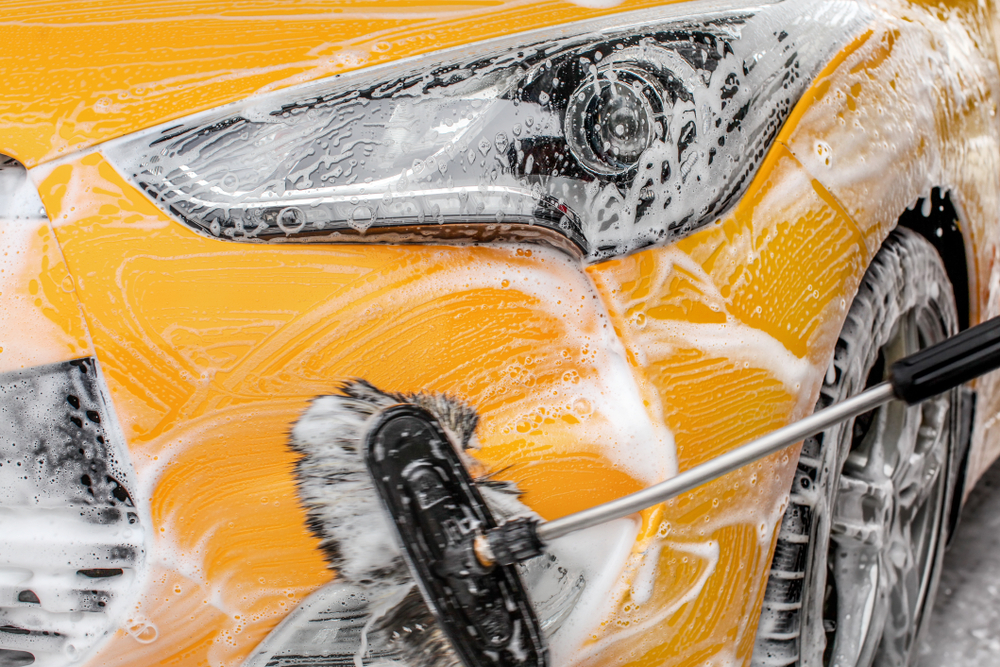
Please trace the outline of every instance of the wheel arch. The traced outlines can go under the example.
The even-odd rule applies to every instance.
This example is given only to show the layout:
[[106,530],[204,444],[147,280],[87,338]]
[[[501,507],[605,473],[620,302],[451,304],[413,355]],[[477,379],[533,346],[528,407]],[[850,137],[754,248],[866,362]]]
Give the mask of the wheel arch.
[[978,309],[969,297],[974,292],[974,272],[970,270],[969,247],[971,241],[962,230],[967,228],[967,223],[952,198],[949,189],[942,187],[934,187],[929,195],[918,199],[900,215],[897,224],[919,234],[934,246],[942,260],[954,290],[960,330],[967,329],[978,313]]
[[[929,195],[918,199],[900,215],[897,224],[921,235],[938,251],[953,287],[960,331],[968,328],[978,317],[979,306],[970,296],[976,293],[974,265],[968,260],[972,255],[967,221],[962,213],[961,205],[952,199],[952,193],[945,187],[938,186],[931,189]],[[959,389],[959,412],[954,422],[956,450],[950,463],[950,506],[947,510],[947,537],[949,544],[957,528],[966,490],[977,392],[966,385]]]

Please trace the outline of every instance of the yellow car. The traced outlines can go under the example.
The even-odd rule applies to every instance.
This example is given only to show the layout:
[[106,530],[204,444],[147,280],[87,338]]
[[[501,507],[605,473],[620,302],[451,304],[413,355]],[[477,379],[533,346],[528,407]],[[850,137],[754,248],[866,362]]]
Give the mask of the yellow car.
[[[398,402],[422,405],[440,418],[496,513],[556,518],[652,485],[878,382],[892,361],[1000,313],[1000,91],[993,3],[826,0],[808,3],[623,0],[135,1],[6,1],[0,17],[0,461],[0,665],[439,666],[460,664],[411,580],[355,448],[372,413]],[[535,665],[907,666],[929,617],[942,552],[965,493],[1000,453],[998,377],[992,375],[915,408],[892,404],[637,515],[561,539],[520,570],[547,648]],[[477,666],[528,664],[515,648],[477,657]]]

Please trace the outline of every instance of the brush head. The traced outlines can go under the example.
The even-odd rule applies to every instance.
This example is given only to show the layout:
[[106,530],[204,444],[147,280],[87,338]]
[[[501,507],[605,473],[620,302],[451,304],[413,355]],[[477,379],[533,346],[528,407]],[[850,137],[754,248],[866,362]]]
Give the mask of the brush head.
[[398,405],[385,409],[371,424],[364,442],[364,457],[376,489],[398,532],[405,559],[426,601],[460,658],[469,667],[544,667],[547,663],[542,633],[516,569],[512,565],[484,567],[476,557],[473,546],[475,536],[497,525],[456,450],[449,442],[443,428],[427,410],[414,405]]

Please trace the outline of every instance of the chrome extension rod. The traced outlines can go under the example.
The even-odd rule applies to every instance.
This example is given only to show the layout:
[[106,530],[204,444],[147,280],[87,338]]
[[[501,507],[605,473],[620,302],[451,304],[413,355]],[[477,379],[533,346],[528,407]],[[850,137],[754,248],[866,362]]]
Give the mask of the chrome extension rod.
[[570,533],[630,515],[691,490],[840,423],[876,408],[895,398],[914,405],[1000,367],[1000,316],[989,320],[896,362],[890,368],[889,379],[865,391],[743,445],[653,486],[606,503],[554,520],[545,522],[527,518],[515,519],[476,536],[473,542],[475,552],[482,565],[511,564],[541,555],[545,543]]
[[681,473],[667,480],[615,500],[550,521],[537,524],[537,536],[541,541],[546,542],[576,531],[630,515],[696,488],[717,478],[792,445],[810,436],[815,435],[838,423],[865,413],[882,405],[895,397],[891,382],[883,382],[855,396],[830,406],[805,418],[781,428]]

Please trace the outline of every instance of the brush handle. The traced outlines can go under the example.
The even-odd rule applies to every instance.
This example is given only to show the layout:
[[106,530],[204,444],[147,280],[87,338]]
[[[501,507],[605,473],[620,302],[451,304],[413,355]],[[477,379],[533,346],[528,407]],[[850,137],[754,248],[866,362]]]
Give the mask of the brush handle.
[[930,347],[913,354],[893,364],[890,369],[890,379],[895,395],[911,406],[953,388],[1000,367],[1000,318],[993,318]]
[[612,501],[548,522],[520,519],[486,532],[480,543],[486,542],[482,551],[505,563],[517,562],[540,554],[544,543],[570,533],[632,514],[688,491],[820,432],[836,424],[878,407],[895,397],[913,405],[1000,367],[1000,318],[994,318],[897,362],[890,367],[890,380],[732,450],[656,485]]
[[485,532],[479,540],[474,541],[473,549],[480,563],[488,567],[495,564],[500,566],[511,565],[542,555],[544,551],[544,545],[537,532],[540,522],[534,518],[524,517],[510,520],[496,528]]
[[600,505],[540,524],[537,533],[539,538],[545,542],[579,530],[627,516],[691,490],[755,461],[801,441],[805,438],[825,430],[831,426],[874,409],[894,398],[893,388],[889,382],[883,382],[858,394],[731,450],[655,485]]

